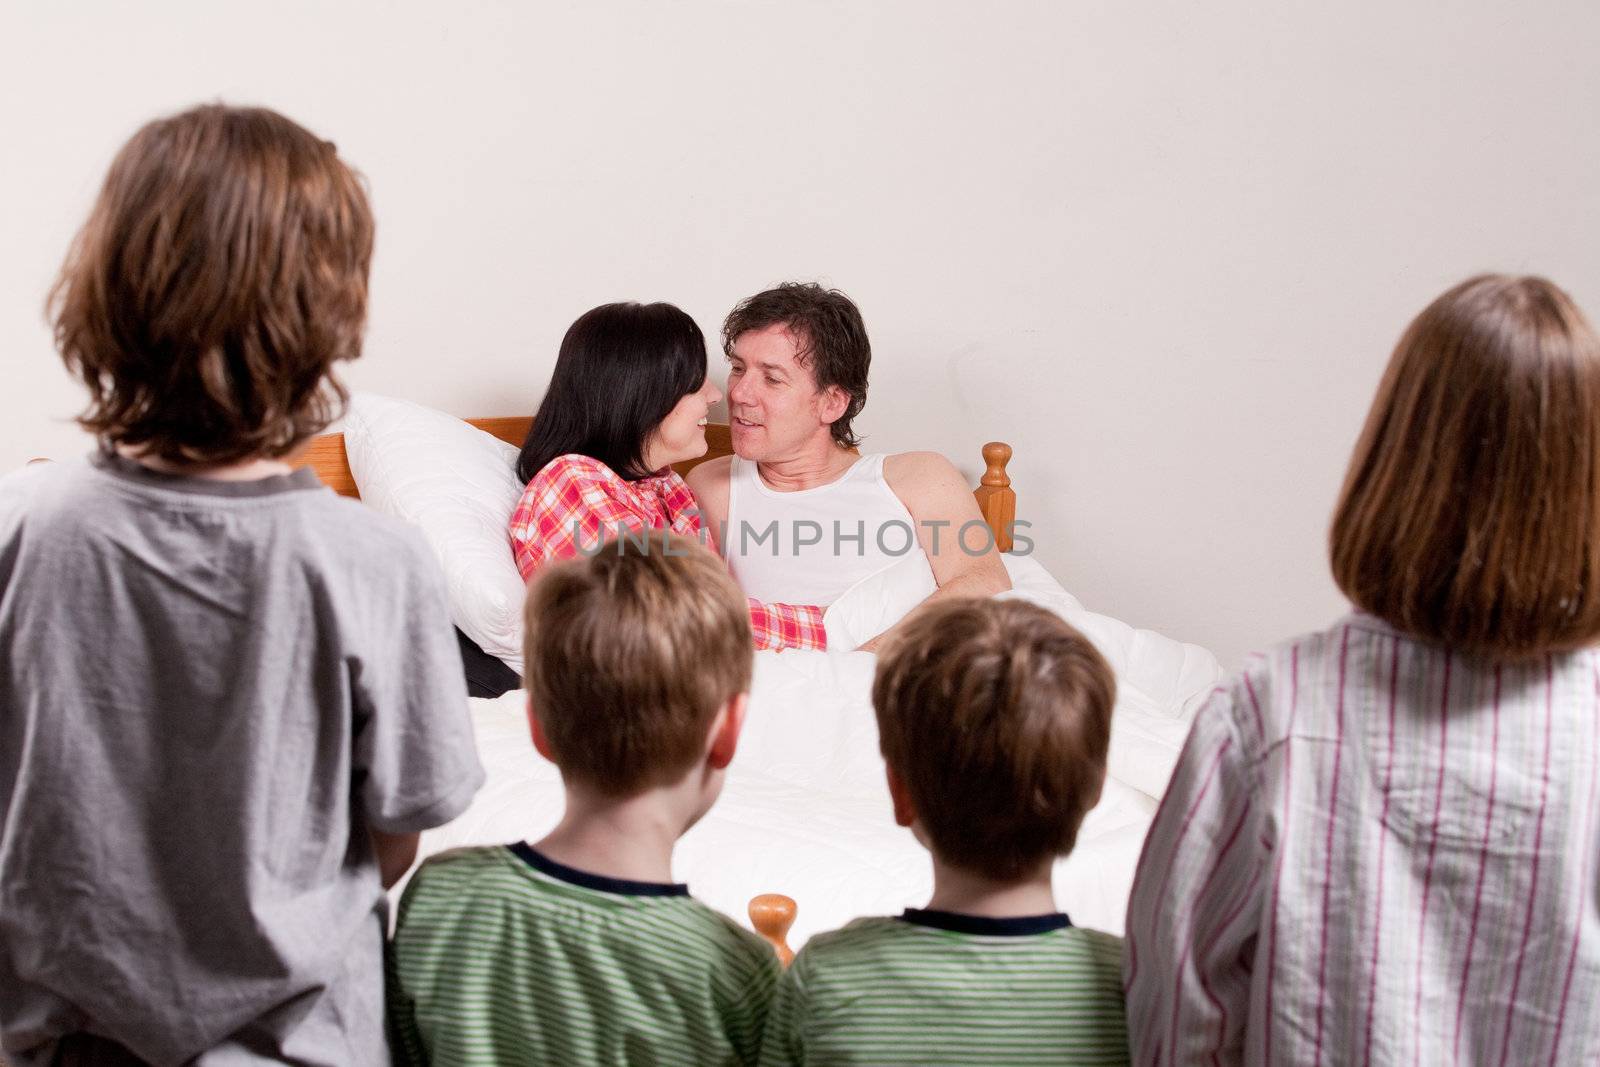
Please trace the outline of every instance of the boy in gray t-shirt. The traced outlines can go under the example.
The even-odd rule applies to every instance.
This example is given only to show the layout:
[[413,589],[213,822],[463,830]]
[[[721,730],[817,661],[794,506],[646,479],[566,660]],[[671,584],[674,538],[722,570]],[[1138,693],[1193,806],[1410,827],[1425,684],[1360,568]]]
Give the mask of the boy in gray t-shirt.
[[280,459],[327,422],[330,362],[358,355],[373,224],[361,186],[328,144],[273,112],[210,106],[149,124],[122,150],[59,283],[52,312],[63,356],[92,394],[83,423],[102,443],[90,461],[37,466],[0,479],[0,1057],[21,1065],[73,1062],[376,1064],[388,1061],[382,1023],[385,893],[414,859],[417,833],[460,814],[482,781],[466,709],[462,672],[437,566],[417,534],[332,493]]

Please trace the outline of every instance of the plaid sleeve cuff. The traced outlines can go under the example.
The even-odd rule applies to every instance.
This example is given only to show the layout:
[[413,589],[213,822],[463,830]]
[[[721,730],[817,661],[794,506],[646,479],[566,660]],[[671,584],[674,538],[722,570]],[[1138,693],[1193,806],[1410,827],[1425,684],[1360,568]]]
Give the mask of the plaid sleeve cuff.
[[761,650],[807,649],[812,650],[824,650],[828,647],[822,608],[811,605],[767,604],[751,598],[748,601],[755,648]]

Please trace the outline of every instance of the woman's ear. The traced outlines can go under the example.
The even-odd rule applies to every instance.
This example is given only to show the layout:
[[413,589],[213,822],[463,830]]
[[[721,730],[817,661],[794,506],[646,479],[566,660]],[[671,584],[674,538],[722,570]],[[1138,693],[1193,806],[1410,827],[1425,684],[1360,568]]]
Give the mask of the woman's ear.
[[893,769],[886,766],[886,776],[893,807],[896,824],[902,827],[911,828],[916,820],[916,813],[906,786]]
[[530,694],[526,707],[527,715],[533,744],[537,752],[548,761],[555,763],[555,758],[547,737],[535,711],[532,698]]
[[719,770],[726,769],[733,759],[747,710],[748,694],[740,693],[731,698],[719,714],[713,726],[707,758],[711,768]]

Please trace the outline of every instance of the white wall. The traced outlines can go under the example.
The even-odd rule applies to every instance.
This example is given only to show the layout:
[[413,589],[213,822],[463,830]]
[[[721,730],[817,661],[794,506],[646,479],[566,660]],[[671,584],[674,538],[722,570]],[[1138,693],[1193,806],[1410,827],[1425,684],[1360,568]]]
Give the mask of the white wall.
[[370,180],[380,225],[367,356],[347,374],[352,384],[476,415],[531,412],[566,324],[590,305],[623,298],[674,300],[711,334],[736,299],[783,278],[820,278],[850,292],[865,310],[876,354],[864,429],[872,449],[940,448],[976,478],[982,441],[1003,437],[1018,449],[1012,472],[1045,562],[1091,607],[1213,647],[1224,659],[1325,620],[1342,605],[1325,573],[1324,525],[1380,366],[1407,319],[1447,284],[1480,269],[1547,272],[1600,317],[1600,5],[1588,3],[1343,4],[851,2],[232,4],[170,0],[132,4],[12,0],[0,16],[0,469],[86,447],[68,421],[80,398],[54,358],[40,309],[46,289],[114,151],[143,119],[205,99],[270,104],[332,138]]

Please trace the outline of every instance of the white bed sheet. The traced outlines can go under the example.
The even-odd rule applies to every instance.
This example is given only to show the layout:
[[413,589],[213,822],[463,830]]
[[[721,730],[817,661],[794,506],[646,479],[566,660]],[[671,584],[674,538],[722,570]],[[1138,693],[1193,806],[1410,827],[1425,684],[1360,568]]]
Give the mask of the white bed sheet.
[[[875,657],[867,653],[758,653],[747,725],[722,796],[707,817],[686,835],[675,854],[675,873],[704,902],[748,924],[746,908],[752,895],[781,892],[796,899],[800,910],[789,941],[797,949],[811,934],[834,928],[860,915],[889,914],[926,903],[932,879],[926,852],[892,819],[869,699]],[[1108,780],[1101,801],[1085,820],[1075,851],[1056,868],[1056,901],[1078,924],[1120,934],[1138,852],[1195,708],[1223,673],[1211,653],[1087,611],[1034,561],[1007,557],[1016,593],[1059,612],[1097,644],[1119,677]],[[520,692],[470,703],[487,780],[468,812],[447,826],[423,835],[424,856],[452,847],[539,838],[555,824],[563,804],[559,776],[532,748]]]
[[[806,783],[793,773],[800,761],[770,771],[760,766],[749,749],[767,749],[783,731],[766,731],[757,719],[732,767],[722,796],[707,817],[684,837],[675,854],[675,873],[701,900],[748,925],[747,903],[757,893],[780,892],[795,898],[800,908],[789,943],[797,948],[813,933],[832,929],[860,915],[897,913],[904,907],[925,905],[932,884],[927,855],[907,831],[894,825],[886,790],[842,787],[834,780]],[[472,714],[488,779],[469,811],[446,827],[423,834],[423,854],[461,845],[536,840],[555,825],[562,807],[559,773],[531,748],[521,694],[510,693],[496,700],[472,700]],[[1057,867],[1057,898],[1079,924],[1120,933],[1134,862],[1156,804],[1151,798],[1113,779],[1108,781],[1102,801],[1084,822],[1076,851]]]

